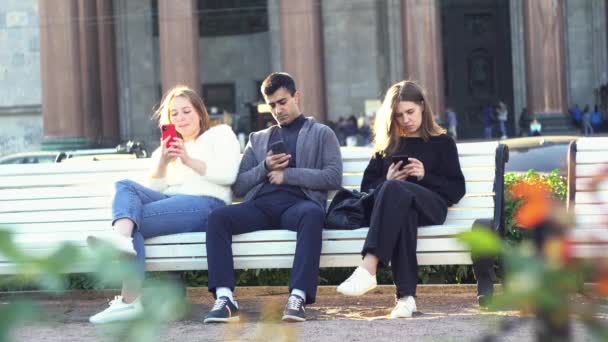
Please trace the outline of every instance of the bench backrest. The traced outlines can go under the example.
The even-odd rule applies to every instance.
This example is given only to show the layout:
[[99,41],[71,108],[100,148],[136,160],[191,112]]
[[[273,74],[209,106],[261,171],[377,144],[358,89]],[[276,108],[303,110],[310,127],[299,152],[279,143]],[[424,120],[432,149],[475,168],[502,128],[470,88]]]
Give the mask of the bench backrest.
[[575,226],[572,234],[578,246],[576,253],[580,256],[606,255],[605,249],[608,245],[608,233],[606,225],[608,221],[607,203],[608,199],[608,182],[601,182],[598,189],[590,189],[589,182],[591,177],[598,174],[602,168],[608,166],[608,137],[580,137],[570,146],[575,156],[570,158],[571,168],[569,190],[571,194],[570,198],[569,209],[575,216]]
[[[84,240],[87,234],[93,231],[106,231],[110,229],[111,202],[114,182],[123,179],[143,180],[150,167],[150,159],[135,159],[24,165],[0,165],[0,227],[8,228],[14,232],[18,241],[34,250],[46,251],[53,242],[71,241],[84,246]],[[448,262],[440,256],[432,259],[423,259],[420,264],[470,263],[467,249],[455,239],[457,234],[470,229],[475,220],[481,218],[494,218],[495,229],[502,227],[502,188],[506,148],[494,142],[458,144],[460,162],[466,181],[466,196],[450,209],[444,226],[434,226],[419,230],[419,253],[460,253],[458,258],[454,257]],[[175,269],[195,269],[206,268],[206,254],[199,244],[204,242],[204,233],[194,236],[175,236],[154,238],[146,241],[147,258],[158,260],[150,269],[158,270]],[[250,248],[243,245],[235,246],[235,257],[240,249],[249,259],[245,262],[235,262],[236,267],[272,267],[267,264],[279,267],[290,267],[288,251],[293,252],[292,232],[275,231],[250,233],[235,239],[235,243],[249,242]],[[358,251],[365,236],[365,232],[325,231],[323,253],[336,258],[322,257],[322,266],[327,267],[348,265],[358,259]],[[344,169],[343,184],[345,188],[358,189],[366,166],[373,152],[371,148],[345,147],[342,151]],[[263,257],[254,254],[264,249],[253,248],[255,243],[268,245],[269,241],[276,241],[277,250]],[[185,260],[199,259],[183,267]],[[350,257],[340,259],[338,255],[346,255]],[[272,260],[279,259],[278,254],[282,259],[273,264]],[[0,274],[3,259],[0,255]],[[178,248],[173,248],[170,244],[179,244]],[[494,197],[497,186],[499,196]]]

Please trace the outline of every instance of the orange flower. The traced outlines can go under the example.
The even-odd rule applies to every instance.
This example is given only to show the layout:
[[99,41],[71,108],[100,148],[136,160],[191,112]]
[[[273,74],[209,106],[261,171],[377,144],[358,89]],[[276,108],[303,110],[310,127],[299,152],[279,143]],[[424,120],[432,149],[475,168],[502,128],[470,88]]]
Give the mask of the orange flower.
[[511,186],[510,191],[512,195],[516,198],[522,199],[529,198],[543,197],[548,195],[550,191],[548,185],[542,182],[523,181],[519,181]]
[[512,185],[510,189],[511,194],[516,198],[521,199],[524,203],[515,211],[514,219],[518,226],[528,229],[533,228],[539,224],[549,215],[551,208],[550,189],[546,183],[535,181],[521,181]]
[[543,198],[536,198],[532,199],[527,199],[517,210],[514,216],[514,219],[518,226],[524,228],[529,229],[533,228],[539,224],[547,217],[550,212],[551,207],[551,203],[549,199]]

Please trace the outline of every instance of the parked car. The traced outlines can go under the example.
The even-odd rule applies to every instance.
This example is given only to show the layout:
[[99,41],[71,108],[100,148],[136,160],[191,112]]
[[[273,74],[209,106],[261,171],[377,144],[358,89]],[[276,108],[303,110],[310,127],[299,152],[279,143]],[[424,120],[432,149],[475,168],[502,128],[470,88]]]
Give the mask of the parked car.
[[87,160],[95,161],[96,160],[119,159],[126,159],[145,158],[150,156],[141,143],[130,141],[119,145],[114,148],[88,149],[75,150],[71,151],[37,151],[16,153],[0,157],[0,164],[23,164],[46,163],[57,163],[70,161]]
[[541,173],[548,173],[555,169],[559,169],[561,174],[565,176],[567,171],[568,146],[570,142],[576,140],[577,136],[538,136],[532,137],[508,139],[500,141],[509,146],[509,160],[506,165],[506,171],[511,172],[526,172],[529,168]]

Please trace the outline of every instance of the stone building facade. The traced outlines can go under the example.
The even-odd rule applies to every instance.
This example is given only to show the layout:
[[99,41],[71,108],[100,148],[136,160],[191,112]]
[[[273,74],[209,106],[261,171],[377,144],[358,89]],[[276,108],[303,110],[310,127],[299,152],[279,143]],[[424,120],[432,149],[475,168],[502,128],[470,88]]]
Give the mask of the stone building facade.
[[510,134],[517,134],[518,114],[524,109],[541,116],[562,116],[573,103],[594,105],[596,88],[608,82],[608,0],[183,0],[2,0],[0,8],[0,154],[41,148],[75,148],[94,145],[112,145],[125,140],[142,140],[149,146],[157,145],[158,131],[150,116],[163,91],[180,82],[200,90],[208,106],[235,113],[234,130],[245,131],[257,128],[255,105],[260,101],[259,84],[271,71],[286,71],[293,74],[303,95],[303,111],[323,121],[364,113],[366,100],[380,99],[390,84],[408,77],[419,81],[429,92],[434,109],[441,113],[447,105],[458,112],[461,138],[481,138],[480,107],[501,100],[509,107]]

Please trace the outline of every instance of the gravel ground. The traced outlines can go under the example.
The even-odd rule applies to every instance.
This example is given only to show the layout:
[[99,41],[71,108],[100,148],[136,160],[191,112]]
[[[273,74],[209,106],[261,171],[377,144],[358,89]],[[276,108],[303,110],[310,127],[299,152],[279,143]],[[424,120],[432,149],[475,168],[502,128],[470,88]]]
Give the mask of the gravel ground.
[[[286,290],[282,288],[266,288],[237,290],[238,300],[242,313],[241,323],[226,325],[206,325],[202,323],[203,317],[212,305],[212,298],[202,289],[189,289],[187,298],[191,304],[190,314],[182,320],[167,324],[163,329],[161,341],[341,341],[480,341],[483,335],[496,333],[498,325],[505,321],[517,323],[516,327],[496,341],[532,341],[532,321],[528,318],[520,318],[516,312],[490,312],[482,310],[477,306],[472,287],[440,287],[432,289],[420,285],[417,301],[418,311],[412,319],[390,320],[388,315],[394,302],[391,288],[387,287],[364,296],[355,298],[336,295],[332,289],[320,289],[316,304],[307,307],[308,320],[304,323],[292,324],[281,323],[277,317],[286,299]],[[108,300],[100,297],[109,297],[114,293],[103,292],[93,295],[89,293],[73,293],[59,298],[38,298],[37,302],[48,310],[56,323],[39,323],[21,327],[14,331],[13,336],[15,341],[109,341],[106,328],[94,326],[88,323],[88,317],[105,307]],[[574,341],[592,341],[589,335],[579,323],[574,324]],[[3,304],[12,299],[0,296]]]

